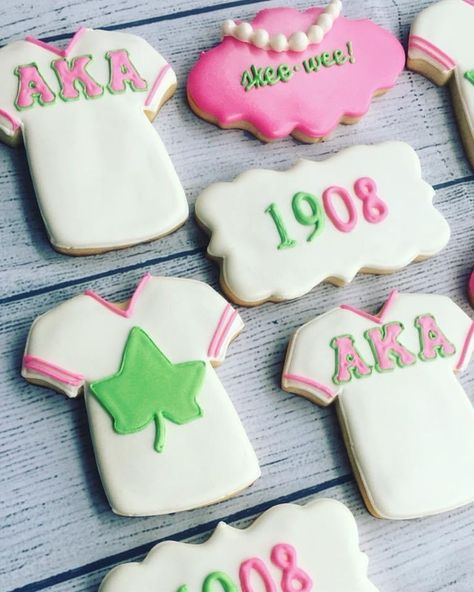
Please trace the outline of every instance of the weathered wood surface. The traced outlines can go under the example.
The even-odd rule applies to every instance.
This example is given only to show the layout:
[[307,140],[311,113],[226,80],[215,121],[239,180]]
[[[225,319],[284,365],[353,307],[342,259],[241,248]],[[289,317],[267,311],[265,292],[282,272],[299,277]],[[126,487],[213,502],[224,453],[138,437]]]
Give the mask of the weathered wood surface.
[[[94,592],[107,569],[119,562],[141,558],[154,542],[166,538],[203,540],[220,518],[242,525],[278,500],[302,502],[310,495],[326,495],[345,501],[357,516],[363,549],[370,555],[370,576],[382,592],[471,592],[474,588],[474,506],[436,517],[408,522],[379,521],[367,513],[354,483],[334,412],[279,390],[279,376],[288,338],[298,326],[320,313],[345,301],[373,311],[384,301],[390,289],[447,293],[471,314],[464,289],[473,262],[474,177],[462,152],[447,89],[439,89],[417,74],[404,72],[397,87],[374,103],[370,112],[357,126],[340,127],[328,142],[307,146],[290,139],[265,146],[241,131],[222,131],[196,118],[185,104],[185,78],[198,53],[218,41],[220,23],[226,18],[250,18],[263,6],[277,6],[278,2],[204,2],[200,0],[148,3],[131,0],[41,1],[32,6],[24,2],[5,3],[0,7],[1,43],[30,33],[62,42],[81,24],[125,29],[142,36],[158,47],[174,66],[180,83],[176,96],[164,107],[155,124],[171,155],[192,204],[201,190],[213,181],[230,179],[249,167],[288,168],[298,157],[322,159],[349,145],[395,139],[407,141],[418,150],[425,178],[437,188],[436,204],[451,224],[452,238],[447,248],[435,259],[412,265],[392,276],[360,276],[344,290],[323,284],[296,302],[240,310],[248,327],[236,341],[219,373],[239,412],[261,462],[262,478],[241,496],[208,508],[161,518],[130,519],[114,516],[107,505],[94,462],[82,400],[69,401],[50,391],[25,384],[18,371],[29,324],[38,314],[90,286],[108,298],[125,299],[143,272],[196,278],[217,285],[218,269],[203,257],[206,240],[192,219],[176,233],[158,242],[96,257],[73,259],[57,254],[49,246],[36,205],[23,150],[0,146],[0,238],[3,258],[0,264],[1,341],[0,396],[2,403],[0,443],[0,590],[7,592],[41,590]],[[430,2],[403,0],[345,0],[345,14],[352,17],[368,16],[405,40],[414,14]],[[474,372],[472,368],[460,378],[465,390],[474,398]]]

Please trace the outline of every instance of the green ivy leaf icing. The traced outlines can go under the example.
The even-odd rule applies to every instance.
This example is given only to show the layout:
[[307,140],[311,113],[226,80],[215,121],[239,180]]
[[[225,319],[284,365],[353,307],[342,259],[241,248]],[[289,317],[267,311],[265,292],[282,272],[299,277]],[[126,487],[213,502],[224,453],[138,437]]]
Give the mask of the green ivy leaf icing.
[[474,69],[471,70],[467,71],[466,71],[464,75],[464,76],[470,83],[474,85]]
[[173,364],[142,329],[135,327],[130,330],[124,350],[120,367],[116,374],[91,384],[89,389],[112,418],[114,431],[119,434],[129,434],[137,432],[146,427],[151,421],[155,422],[156,431],[154,449],[158,452],[162,452],[165,442],[165,419],[179,425],[184,424],[202,416],[202,411],[196,400],[204,381],[206,366],[205,361],[195,361]]

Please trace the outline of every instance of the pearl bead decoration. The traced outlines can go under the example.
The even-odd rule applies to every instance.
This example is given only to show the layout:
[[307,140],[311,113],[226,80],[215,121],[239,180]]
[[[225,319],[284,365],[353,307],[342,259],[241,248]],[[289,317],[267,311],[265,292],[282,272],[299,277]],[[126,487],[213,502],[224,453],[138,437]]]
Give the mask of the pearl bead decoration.
[[327,33],[332,29],[334,22],[340,15],[342,8],[342,0],[331,0],[329,4],[319,16],[314,24],[310,26],[307,32],[298,31],[293,33],[288,39],[283,33],[279,33],[271,35],[264,29],[253,29],[252,25],[245,21],[237,23],[231,19],[226,20],[223,24],[222,31],[223,38],[229,36],[252,45],[261,49],[272,50],[278,52],[289,51],[300,52],[305,51],[309,44],[320,44]]

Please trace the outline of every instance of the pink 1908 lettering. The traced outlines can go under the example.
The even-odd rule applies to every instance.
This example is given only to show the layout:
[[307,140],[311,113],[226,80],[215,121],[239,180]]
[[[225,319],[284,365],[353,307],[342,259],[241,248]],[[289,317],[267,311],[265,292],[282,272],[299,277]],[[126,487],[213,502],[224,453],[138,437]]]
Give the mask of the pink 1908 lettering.
[[[350,233],[356,226],[358,222],[358,216],[355,204],[348,191],[342,187],[333,185],[324,190],[322,197],[323,211],[319,202],[315,196],[309,193],[299,192],[293,196],[292,205],[293,213],[297,222],[303,225],[314,225],[314,229],[307,239],[308,243],[321,233],[324,227],[324,212],[338,232]],[[377,224],[383,221],[388,215],[388,205],[378,196],[376,182],[369,177],[360,177],[354,184],[354,194],[362,201],[362,213],[365,220],[371,224]],[[277,204],[271,203],[265,210],[271,217],[277,230],[280,240],[278,249],[292,248],[298,243],[291,237]],[[342,216],[336,205],[336,199],[344,206],[346,214]],[[308,207],[311,211],[307,212]]]
[[[280,588],[276,583],[264,561],[258,557],[252,557],[245,560],[241,563],[239,571],[239,579],[241,592],[254,592],[255,588],[252,583],[252,578],[258,578],[263,586],[266,592],[308,592],[312,590],[313,583],[309,574],[297,565],[297,556],[295,548],[291,544],[281,543],[273,547],[270,556],[270,561],[281,570]],[[202,586],[202,592],[238,592],[238,587],[228,575],[221,571],[215,571],[207,575]],[[178,592],[189,592],[187,585],[179,586]],[[214,587],[214,583],[218,583],[220,588]]]

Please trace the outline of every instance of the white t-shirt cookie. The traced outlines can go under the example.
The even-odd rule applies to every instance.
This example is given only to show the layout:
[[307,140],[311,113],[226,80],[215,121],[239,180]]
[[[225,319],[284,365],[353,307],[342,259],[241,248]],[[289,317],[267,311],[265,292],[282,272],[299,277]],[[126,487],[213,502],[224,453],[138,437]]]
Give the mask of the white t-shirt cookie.
[[13,142],[22,135],[41,212],[52,244],[60,251],[75,254],[106,250],[146,241],[170,232],[187,220],[188,207],[184,192],[163,143],[149,121],[176,86],[176,76],[164,58],[143,39],[129,34],[80,28],[64,51],[30,37],[12,43],[0,50],[0,68],[3,73],[0,88],[0,131],[6,141]]
[[25,351],[22,373],[29,381],[45,384],[73,398],[84,391],[91,432],[98,466],[109,501],[114,511],[124,515],[145,515],[164,514],[202,506],[227,498],[253,483],[260,475],[257,459],[235,410],[212,366],[223,361],[229,342],[242,330],[243,324],[238,314],[220,295],[207,285],[198,281],[150,276],[146,274],[125,308],[112,304],[90,291],[68,300],[37,319],[32,326]]
[[376,516],[393,519],[405,519],[442,512],[474,501],[474,409],[453,372],[465,369],[474,348],[474,322],[448,298],[436,295],[399,294],[394,291],[378,315],[372,315],[345,304],[318,317],[298,330],[289,347],[282,379],[284,389],[302,395],[325,406],[337,399],[339,415],[352,463],[369,508]]
[[474,141],[474,51],[473,47],[474,29],[474,0],[443,0],[430,6],[419,14],[413,22],[410,33],[408,56],[410,60],[421,60],[429,64],[438,71],[444,80],[454,77],[456,91],[460,98],[459,102],[461,125],[469,143]]

